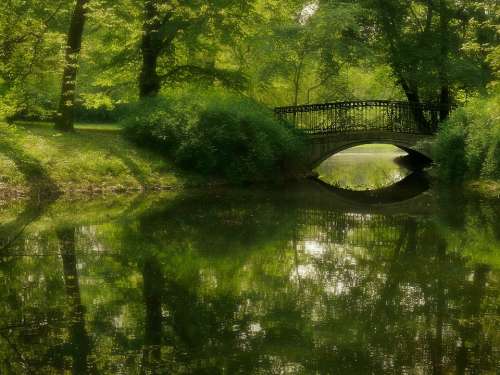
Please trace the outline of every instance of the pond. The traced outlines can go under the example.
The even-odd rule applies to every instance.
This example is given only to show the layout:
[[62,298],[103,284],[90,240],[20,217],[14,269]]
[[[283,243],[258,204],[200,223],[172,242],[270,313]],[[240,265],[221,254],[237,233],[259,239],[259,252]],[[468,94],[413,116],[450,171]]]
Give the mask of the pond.
[[61,200],[40,205],[28,202],[11,203],[0,208],[0,374],[8,374],[288,374],[403,374],[496,373],[500,358],[500,202],[434,188],[407,200],[384,204],[360,202],[312,181],[282,188],[258,188],[100,198],[87,201]]

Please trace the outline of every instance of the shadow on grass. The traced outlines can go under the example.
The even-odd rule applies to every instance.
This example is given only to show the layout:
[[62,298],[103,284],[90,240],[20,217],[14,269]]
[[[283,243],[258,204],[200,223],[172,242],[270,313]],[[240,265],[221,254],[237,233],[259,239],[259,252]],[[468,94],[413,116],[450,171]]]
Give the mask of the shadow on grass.
[[[130,173],[131,176],[135,178],[142,188],[146,189],[146,188],[150,187],[151,183],[148,175],[133,158],[129,156],[129,152],[127,150],[135,149],[139,146],[135,146],[124,138],[120,138],[126,146],[125,150],[121,148],[115,142],[109,145],[95,144],[92,146],[97,150],[109,152],[123,163]],[[145,159],[154,158],[161,159],[163,156],[159,154],[155,154],[151,151],[146,149],[142,149],[143,157],[147,154],[149,154]],[[122,137],[122,135],[111,135],[117,137]]]
[[50,177],[47,172],[38,160],[27,154],[24,150],[8,140],[2,139],[0,141],[0,153],[2,153],[13,161],[20,173],[22,173],[29,185],[31,195],[46,196],[59,195],[59,190],[56,184]]
[[128,169],[136,180],[138,181],[143,188],[147,186],[148,184],[148,180],[145,174],[138,165],[133,159],[127,156],[120,153],[115,153],[116,157],[120,159]]
[[96,154],[107,155],[111,158],[122,163],[128,172],[128,175],[136,180],[138,184],[147,189],[151,184],[155,184],[150,175],[149,168],[144,168],[144,163],[151,165],[152,171],[170,173],[157,162],[165,161],[165,165],[169,165],[168,161],[163,159],[164,155],[152,151],[145,148],[140,148],[124,137],[117,125],[115,125],[110,129],[110,125],[89,125],[78,127],[76,132],[68,134],[60,134],[54,130],[50,124],[27,123],[16,123],[16,126],[23,129],[36,136],[42,138],[47,147],[57,149],[57,153],[63,155],[69,155],[69,162],[76,149],[83,156]]
[[38,160],[27,154],[21,148],[16,146],[14,142],[4,139],[0,139],[0,152],[13,161],[17,168],[24,176],[29,185],[30,191],[29,198],[22,212],[17,216],[15,220],[6,224],[0,225],[0,256],[6,256],[5,251],[14,242],[21,236],[27,226],[38,219],[42,215],[46,208],[56,200],[60,194],[58,187],[50,177]]
[[111,157],[120,160],[127,169],[130,175],[135,178],[140,185],[144,187],[148,186],[148,176],[145,172],[131,155],[131,151],[135,151],[136,147],[131,144],[116,130],[110,131],[103,131],[83,129],[77,129],[76,132],[53,138],[55,133],[51,128],[43,127],[32,127],[28,129],[35,134],[44,138],[50,141],[51,145],[64,152],[61,153],[71,155],[76,149],[83,155],[96,153],[109,155]]

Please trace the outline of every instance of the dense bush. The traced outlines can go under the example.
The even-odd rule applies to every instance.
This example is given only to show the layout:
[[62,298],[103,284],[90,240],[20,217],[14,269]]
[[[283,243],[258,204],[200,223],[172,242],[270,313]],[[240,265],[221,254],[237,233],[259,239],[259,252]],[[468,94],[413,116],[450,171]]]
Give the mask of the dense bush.
[[226,98],[222,100],[209,102],[206,108],[201,112],[198,120],[190,130],[190,138],[180,146],[175,158],[182,167],[207,175],[219,175],[234,181],[263,180],[282,175],[294,170],[299,165],[302,148],[300,137],[293,129],[277,122],[271,111],[247,99],[235,98]]
[[164,97],[142,101],[129,110],[124,121],[127,136],[140,144],[158,149],[177,163],[182,169],[203,175],[221,177],[235,182],[260,181],[283,177],[301,170],[301,155],[303,146],[300,134],[290,127],[277,121],[270,110],[247,98],[235,95],[215,93],[199,95]]
[[158,97],[144,99],[131,105],[123,112],[122,119],[125,135],[130,139],[140,145],[159,150],[170,156],[179,146],[187,135],[188,130],[196,120],[196,113],[194,110],[194,105],[185,102],[184,98],[165,97],[162,96]]
[[451,181],[459,181],[465,179],[485,178],[490,179],[500,179],[500,105],[500,93],[486,98],[475,99],[465,106],[456,110],[442,127],[439,133],[435,151],[435,158],[439,166],[440,175],[445,179]]

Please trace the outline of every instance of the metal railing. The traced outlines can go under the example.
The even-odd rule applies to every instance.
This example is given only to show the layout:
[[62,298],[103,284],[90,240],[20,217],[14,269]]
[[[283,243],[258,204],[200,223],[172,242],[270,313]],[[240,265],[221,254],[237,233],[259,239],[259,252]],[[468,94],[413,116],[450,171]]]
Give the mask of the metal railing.
[[368,100],[366,101],[353,101],[281,107],[275,108],[275,114],[280,121],[289,122],[306,133],[312,135],[346,132],[369,131],[383,131],[416,134],[431,134],[435,133],[441,120],[442,112],[439,105],[427,103],[418,103],[378,100]]

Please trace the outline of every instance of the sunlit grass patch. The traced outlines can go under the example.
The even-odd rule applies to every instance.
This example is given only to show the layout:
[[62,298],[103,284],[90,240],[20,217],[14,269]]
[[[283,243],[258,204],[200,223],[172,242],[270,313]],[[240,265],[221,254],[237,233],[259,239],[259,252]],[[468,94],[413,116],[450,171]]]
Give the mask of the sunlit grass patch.
[[137,190],[149,187],[160,187],[175,186],[179,184],[178,178],[174,175],[173,168],[167,161],[155,154],[146,150],[139,149],[121,136],[118,125],[99,124],[79,125],[75,133],[63,134],[55,131],[49,123],[23,123],[10,126],[0,122],[0,181],[10,185],[32,183],[34,179],[28,167],[21,170],[19,166],[32,164],[35,171],[43,172],[62,191],[99,190]]
[[[88,131],[111,132],[119,132],[122,130],[122,126],[117,123],[75,123],[75,131]],[[52,130],[54,124],[51,122],[29,121],[20,121],[15,124],[26,128],[34,130],[35,129],[47,129]]]

